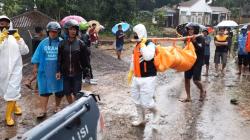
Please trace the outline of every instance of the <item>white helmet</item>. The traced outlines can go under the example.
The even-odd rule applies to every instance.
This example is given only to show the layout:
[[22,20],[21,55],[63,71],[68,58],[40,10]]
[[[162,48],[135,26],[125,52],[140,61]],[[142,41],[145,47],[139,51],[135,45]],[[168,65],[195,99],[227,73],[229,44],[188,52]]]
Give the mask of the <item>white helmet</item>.
[[6,15],[2,15],[0,16],[0,20],[6,19],[4,20],[6,20],[10,23],[11,22],[9,17],[5,16]]
[[145,26],[143,24],[139,24],[135,26],[134,26],[133,30],[138,36],[139,42],[140,40],[141,42],[142,38],[147,38],[147,32]]

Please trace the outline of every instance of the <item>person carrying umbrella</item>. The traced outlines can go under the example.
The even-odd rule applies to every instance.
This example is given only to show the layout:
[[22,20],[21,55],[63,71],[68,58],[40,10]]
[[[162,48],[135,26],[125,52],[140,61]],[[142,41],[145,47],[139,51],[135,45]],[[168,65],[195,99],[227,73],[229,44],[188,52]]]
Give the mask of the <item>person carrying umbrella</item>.
[[17,105],[17,101],[21,96],[20,92],[21,88],[22,72],[23,64],[21,55],[24,55],[29,53],[29,51],[28,47],[20,36],[17,31],[14,33],[9,32],[8,29],[11,28],[10,25],[11,21],[7,16],[1,15],[0,18],[0,82],[1,80],[0,89],[0,94],[6,102],[6,111],[5,120],[7,125],[9,126],[13,126],[15,122],[14,121],[12,117],[12,114],[19,115],[23,114],[21,108]]
[[90,39],[92,47],[93,46],[95,46],[95,48],[98,48],[98,37],[99,39],[98,32],[96,30],[96,23],[93,23],[91,29],[89,31]]
[[123,49],[124,39],[125,35],[122,29],[122,25],[118,25],[118,31],[116,33],[116,49],[117,57],[120,61],[121,59],[121,53]]
[[58,58],[57,71],[56,78],[59,79],[63,78],[63,91],[66,96],[68,102],[70,105],[73,101],[72,92],[76,98],[78,93],[81,89],[82,81],[82,76],[84,72],[88,73],[90,66],[88,59],[89,57],[89,52],[85,43],[77,37],[79,32],[79,25],[77,21],[72,19],[67,21],[64,25],[64,29],[68,37],[61,41],[60,45],[59,46]]

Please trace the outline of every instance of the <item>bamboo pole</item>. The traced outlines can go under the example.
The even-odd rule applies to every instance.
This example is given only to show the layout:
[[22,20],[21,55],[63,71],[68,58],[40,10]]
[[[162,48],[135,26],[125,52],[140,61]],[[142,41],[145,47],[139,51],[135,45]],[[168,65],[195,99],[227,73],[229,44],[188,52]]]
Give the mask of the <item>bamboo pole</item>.
[[[148,38],[146,39],[151,40],[157,42],[172,41],[185,41],[187,39],[195,38],[201,36],[203,36],[203,34],[196,34],[198,35],[188,36],[176,38],[170,38],[166,37],[160,38]],[[138,40],[132,39],[131,42],[135,42]]]

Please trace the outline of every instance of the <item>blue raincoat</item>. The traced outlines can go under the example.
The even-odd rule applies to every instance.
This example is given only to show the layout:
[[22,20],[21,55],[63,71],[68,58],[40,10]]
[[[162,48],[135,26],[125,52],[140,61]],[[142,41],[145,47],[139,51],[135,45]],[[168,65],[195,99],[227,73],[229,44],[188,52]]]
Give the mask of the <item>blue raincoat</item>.
[[247,36],[245,33],[244,35],[241,33],[238,38],[238,54],[241,55],[247,55],[247,52],[245,50],[247,38]]
[[38,74],[37,76],[39,93],[42,94],[52,93],[59,92],[63,90],[63,81],[62,79],[58,80],[56,79],[57,61],[58,49],[59,43],[62,39],[61,38],[52,40],[51,41],[48,37],[41,41],[32,58],[31,62],[34,64],[38,64]]

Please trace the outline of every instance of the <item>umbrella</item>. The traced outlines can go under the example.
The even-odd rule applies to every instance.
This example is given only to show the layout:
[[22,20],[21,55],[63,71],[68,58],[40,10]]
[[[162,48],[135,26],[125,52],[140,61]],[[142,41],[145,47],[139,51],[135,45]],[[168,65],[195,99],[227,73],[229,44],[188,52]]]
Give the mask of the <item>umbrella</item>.
[[102,25],[100,25],[100,29],[103,30],[106,28]]
[[118,26],[121,25],[122,27],[123,32],[125,32],[129,30],[130,26],[128,23],[122,22],[123,23],[119,23],[113,26],[112,29],[112,33],[115,34],[116,34],[116,33],[118,30]]
[[98,33],[101,29],[101,25],[98,21],[94,20],[92,20],[88,22],[91,27],[93,23],[94,24],[95,22],[96,26],[96,30]]
[[79,25],[81,22],[86,23],[88,22],[83,18],[81,16],[73,15],[69,15],[71,16],[67,16],[63,18],[60,22],[60,23],[63,27],[65,25],[63,24],[69,20],[73,19],[77,21],[78,21]]
[[221,22],[216,26],[219,27],[237,27],[238,25],[235,21],[229,20],[225,20]]
[[176,27],[176,31],[178,35],[183,36],[185,36],[187,34],[186,25],[191,24],[193,24],[195,29],[195,34],[198,34],[200,29],[202,29],[207,28],[205,26],[197,23],[188,22],[188,23],[181,24]]
[[247,29],[248,25],[250,25],[250,24],[246,24],[240,29]]

